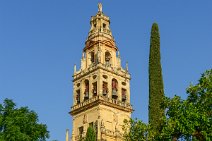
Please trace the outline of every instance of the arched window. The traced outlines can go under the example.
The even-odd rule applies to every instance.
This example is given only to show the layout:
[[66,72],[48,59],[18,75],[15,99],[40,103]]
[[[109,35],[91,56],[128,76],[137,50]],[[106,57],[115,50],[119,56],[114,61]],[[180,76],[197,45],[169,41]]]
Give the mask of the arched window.
[[122,88],[122,102],[125,102],[127,98],[126,95],[126,89]]
[[92,89],[93,93],[93,96],[97,96],[97,82],[93,83],[93,91]]
[[106,96],[108,93],[108,83],[107,82],[103,82],[103,96]]
[[91,61],[91,63],[95,63],[95,55],[93,50],[90,54],[91,56],[90,55]]
[[118,95],[117,93],[118,89],[118,81],[117,80],[113,78],[112,81],[112,98],[117,99]]
[[77,90],[76,93],[76,101],[78,105],[80,102],[80,90]]
[[104,22],[103,24],[103,28],[106,28],[106,24]]
[[84,99],[85,100],[89,99],[89,81],[87,80],[85,80],[85,86]]
[[106,52],[105,53],[105,64],[106,66],[110,66],[111,64],[111,55],[108,51]]

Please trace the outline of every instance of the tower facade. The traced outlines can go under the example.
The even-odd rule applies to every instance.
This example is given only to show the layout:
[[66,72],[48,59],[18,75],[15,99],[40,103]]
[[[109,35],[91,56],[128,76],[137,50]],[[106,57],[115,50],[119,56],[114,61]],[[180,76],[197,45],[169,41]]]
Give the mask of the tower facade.
[[85,137],[87,129],[90,125],[94,128],[96,132],[97,140],[118,141],[123,139],[123,134],[122,127],[124,119],[129,119],[131,116],[132,108],[130,102],[130,75],[128,71],[128,64],[125,69],[122,68],[120,54],[118,48],[115,43],[110,27],[110,21],[109,17],[104,14],[102,10],[102,5],[100,2],[98,5],[98,11],[96,15],[91,17],[90,23],[91,27],[82,53],[81,66],[78,71],[74,66],[73,83],[73,105],[70,112],[73,118],[72,141],[79,141],[80,139]]

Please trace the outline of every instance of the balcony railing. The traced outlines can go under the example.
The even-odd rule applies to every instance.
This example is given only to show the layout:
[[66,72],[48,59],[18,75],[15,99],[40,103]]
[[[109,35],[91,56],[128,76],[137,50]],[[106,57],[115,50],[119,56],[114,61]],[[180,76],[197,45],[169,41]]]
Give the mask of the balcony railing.
[[98,96],[100,95],[96,96],[84,101],[79,104],[77,104],[71,107],[71,111],[72,111],[85,106],[96,101],[100,100],[113,104],[127,108],[133,109],[132,108],[132,107],[130,103],[119,101],[121,100],[116,99],[112,99],[105,96]]

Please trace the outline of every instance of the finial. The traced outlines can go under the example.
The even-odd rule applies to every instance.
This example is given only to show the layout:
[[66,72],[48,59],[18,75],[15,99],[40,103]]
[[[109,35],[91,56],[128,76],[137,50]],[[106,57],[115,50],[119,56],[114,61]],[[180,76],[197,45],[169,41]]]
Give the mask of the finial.
[[76,63],[74,66],[74,73],[76,73]]
[[128,62],[126,62],[126,71],[128,71]]
[[82,54],[82,58],[83,60],[85,56],[85,52],[83,52]]
[[102,12],[102,4],[100,3],[98,3],[98,12]]
[[117,52],[118,58],[120,58],[120,52],[119,51]]
[[66,129],[66,141],[69,141],[69,129]]

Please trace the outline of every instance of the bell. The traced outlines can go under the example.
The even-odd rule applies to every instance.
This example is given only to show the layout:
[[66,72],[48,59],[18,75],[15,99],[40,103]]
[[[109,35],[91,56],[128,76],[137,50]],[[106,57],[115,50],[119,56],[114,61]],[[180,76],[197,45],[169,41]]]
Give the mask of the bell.
[[112,98],[117,99],[118,95],[117,96],[117,91],[118,90],[114,89],[112,91]]

